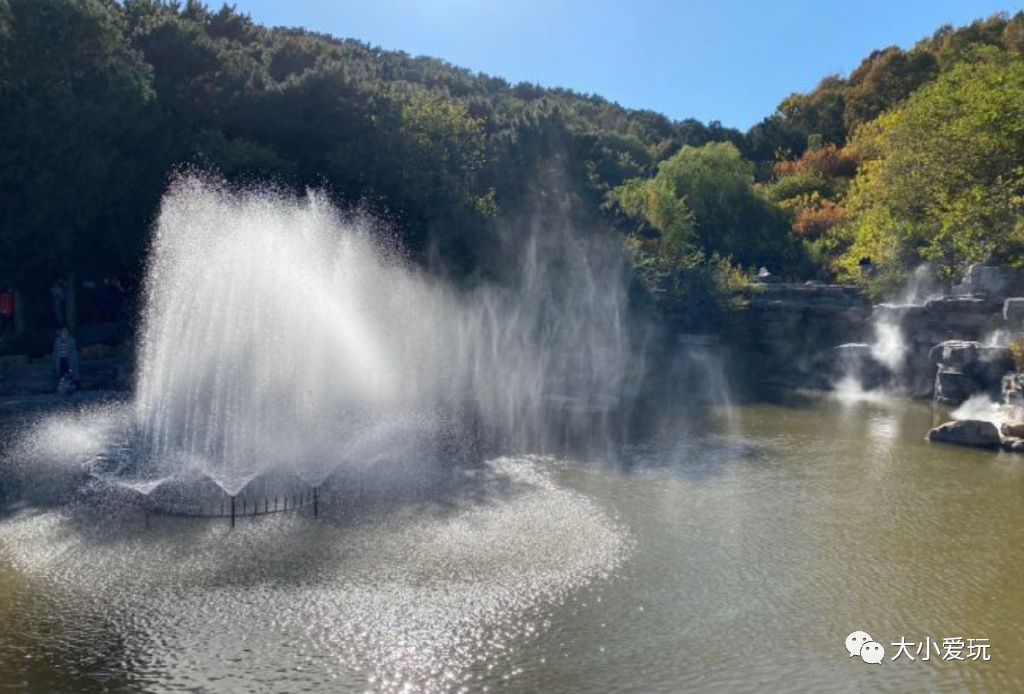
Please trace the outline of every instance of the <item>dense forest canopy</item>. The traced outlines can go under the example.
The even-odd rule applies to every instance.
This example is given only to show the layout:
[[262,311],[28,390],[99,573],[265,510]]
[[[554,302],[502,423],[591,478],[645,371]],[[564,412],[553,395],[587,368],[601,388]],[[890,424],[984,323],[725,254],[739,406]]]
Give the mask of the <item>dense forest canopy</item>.
[[701,277],[720,287],[764,265],[783,277],[857,280],[857,258],[869,255],[891,277],[927,260],[949,275],[976,261],[1024,262],[1024,14],[995,16],[962,28],[943,27],[907,51],[895,46],[875,51],[847,76],[828,76],[810,93],[794,93],[748,132],[621,107],[602,98],[469,72],[437,59],[413,56],[304,30],[262,27],[230,5],[214,9],[195,0],[0,0],[0,282],[35,291],[60,276],[97,277],[139,270],[154,214],[169,176],[182,166],[210,168],[229,181],[270,184],[288,189],[322,188],[343,207],[360,206],[387,221],[413,256],[460,281],[499,276],[518,222],[527,219],[620,235],[636,266],[639,286],[678,308]]

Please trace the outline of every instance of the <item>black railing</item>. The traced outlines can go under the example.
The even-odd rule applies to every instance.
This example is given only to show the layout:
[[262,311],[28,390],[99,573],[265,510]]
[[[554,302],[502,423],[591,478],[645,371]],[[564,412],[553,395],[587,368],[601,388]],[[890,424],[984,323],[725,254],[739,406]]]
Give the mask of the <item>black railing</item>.
[[215,502],[165,506],[155,505],[144,509],[147,525],[149,516],[164,516],[184,518],[230,519],[231,527],[235,526],[236,518],[262,516],[295,511],[312,505],[315,518],[319,516],[320,494],[319,487],[315,486],[308,489],[293,491],[288,494],[231,496],[225,495]]

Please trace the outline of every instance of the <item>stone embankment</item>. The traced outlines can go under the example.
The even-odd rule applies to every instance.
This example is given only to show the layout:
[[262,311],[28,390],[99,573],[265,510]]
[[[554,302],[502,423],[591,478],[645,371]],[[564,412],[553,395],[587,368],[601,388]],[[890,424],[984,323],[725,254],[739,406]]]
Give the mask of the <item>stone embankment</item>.
[[[989,349],[989,343],[1014,325],[1024,326],[1024,299],[1006,299],[1000,294],[936,296],[918,303],[881,304],[873,306],[856,287],[815,284],[768,284],[752,299],[748,308],[736,315],[726,339],[742,348],[748,359],[740,365],[750,382],[769,388],[828,390],[845,378],[853,378],[864,390],[882,388],[914,397],[929,398],[934,395],[939,354],[934,351],[939,344],[958,342],[976,343],[976,349],[951,353],[949,363],[944,366],[945,398],[951,405],[961,391],[965,398],[981,389],[997,393],[1002,372],[991,376],[1006,364],[1007,351]],[[972,363],[956,363],[970,355]],[[981,379],[978,385],[965,379]],[[1004,305],[1011,318],[1004,318]]]
[[[80,389],[92,391],[125,391],[132,389],[134,378],[134,360],[131,346],[112,347],[100,344],[82,348],[79,353]],[[57,390],[52,357],[33,358],[19,356],[0,357],[0,396],[19,396],[49,394]]]
[[1009,347],[988,346],[976,341],[950,340],[941,343],[932,348],[929,354],[929,361],[937,370],[934,383],[934,397],[937,402],[952,406],[959,405],[978,393],[987,395],[994,401],[1001,399],[1004,376],[1015,368]]
[[996,422],[1009,421],[1002,429],[992,421],[968,420],[949,422],[929,432],[929,440],[1024,452],[1024,377],[1016,374],[1009,341],[1024,331],[1024,272],[994,267],[974,266],[950,292],[873,306],[853,287],[817,284],[769,284],[753,299],[746,310],[738,314],[726,338],[746,357],[733,367],[742,374],[740,381],[772,389],[832,389],[844,381],[864,390],[878,390],[906,396],[932,399],[941,406],[956,407],[976,396],[1004,404]]
[[735,346],[742,358],[732,366],[739,382],[767,389],[827,389],[832,386],[834,374],[834,347],[838,344],[864,342],[870,334],[871,304],[856,287],[818,284],[767,284],[751,301],[749,307],[736,313],[725,337],[728,343]]

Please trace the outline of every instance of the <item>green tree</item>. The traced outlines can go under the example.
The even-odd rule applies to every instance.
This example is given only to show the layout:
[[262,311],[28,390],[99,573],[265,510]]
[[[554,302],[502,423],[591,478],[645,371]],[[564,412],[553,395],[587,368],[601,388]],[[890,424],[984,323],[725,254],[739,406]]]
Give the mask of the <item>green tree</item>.
[[493,212],[490,193],[479,194],[475,189],[476,175],[484,165],[485,147],[484,133],[480,122],[469,116],[463,103],[432,92],[415,92],[401,107],[398,130],[401,159],[400,167],[402,183],[413,198],[447,197],[455,202],[475,207],[487,214]]
[[154,161],[148,148],[159,125],[149,67],[125,38],[122,8],[112,0],[8,0],[1,4],[0,74],[0,275],[24,286],[76,272],[111,272],[138,261],[146,240],[144,211],[153,209],[164,169]]
[[782,101],[777,108],[778,115],[800,134],[805,143],[811,135],[818,134],[824,141],[840,144],[844,144],[847,132],[844,122],[844,116],[846,93],[846,82],[840,77],[833,75],[822,80],[810,94],[793,93]]
[[754,184],[753,165],[742,158],[738,149],[731,143],[710,143],[702,147],[683,147],[676,155],[660,164],[656,176],[645,181],[630,181],[615,190],[616,199],[627,212],[642,217],[661,234],[668,253],[685,253],[695,251],[732,258],[744,265],[774,265],[778,270],[790,264],[791,241],[783,217]]

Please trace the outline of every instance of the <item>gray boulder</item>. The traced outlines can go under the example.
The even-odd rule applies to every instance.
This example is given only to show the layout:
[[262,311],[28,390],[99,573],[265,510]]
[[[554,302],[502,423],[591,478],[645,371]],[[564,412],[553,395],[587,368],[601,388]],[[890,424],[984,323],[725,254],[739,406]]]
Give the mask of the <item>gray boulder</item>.
[[951,367],[963,367],[973,363],[978,359],[981,346],[979,342],[960,340],[949,340],[936,345],[930,350],[929,357],[933,363]]
[[1003,308],[1003,317],[1007,327],[1013,332],[1017,333],[1024,330],[1024,298],[1008,298],[1004,301]]
[[949,406],[956,406],[961,404],[973,395],[983,390],[981,384],[969,375],[961,371],[945,367],[940,367],[936,375],[934,394],[936,401]]
[[974,394],[985,393],[994,398],[999,396],[1005,374],[1013,369],[1013,360],[1009,348],[984,346],[977,341],[949,340],[934,346],[929,353],[930,361],[938,365],[934,388],[934,396],[940,402],[950,405],[958,405]]
[[999,448],[1002,442],[999,431],[993,423],[981,420],[961,420],[946,423],[929,431],[927,438],[931,441],[949,443],[959,445],[984,448]]
[[965,276],[961,282],[953,287],[953,293],[958,295],[977,296],[983,296],[1000,299],[1020,291],[1024,276],[1019,269],[994,266],[974,265],[969,267]]
[[1004,405],[1024,409],[1024,376],[1017,373],[1009,373],[1002,378],[1002,401]]
[[973,364],[973,371],[976,377],[988,388],[996,389],[997,384],[1001,383],[1003,376],[1014,370],[1014,363],[1011,351],[1008,347],[994,347],[984,346],[979,348],[977,361]]

